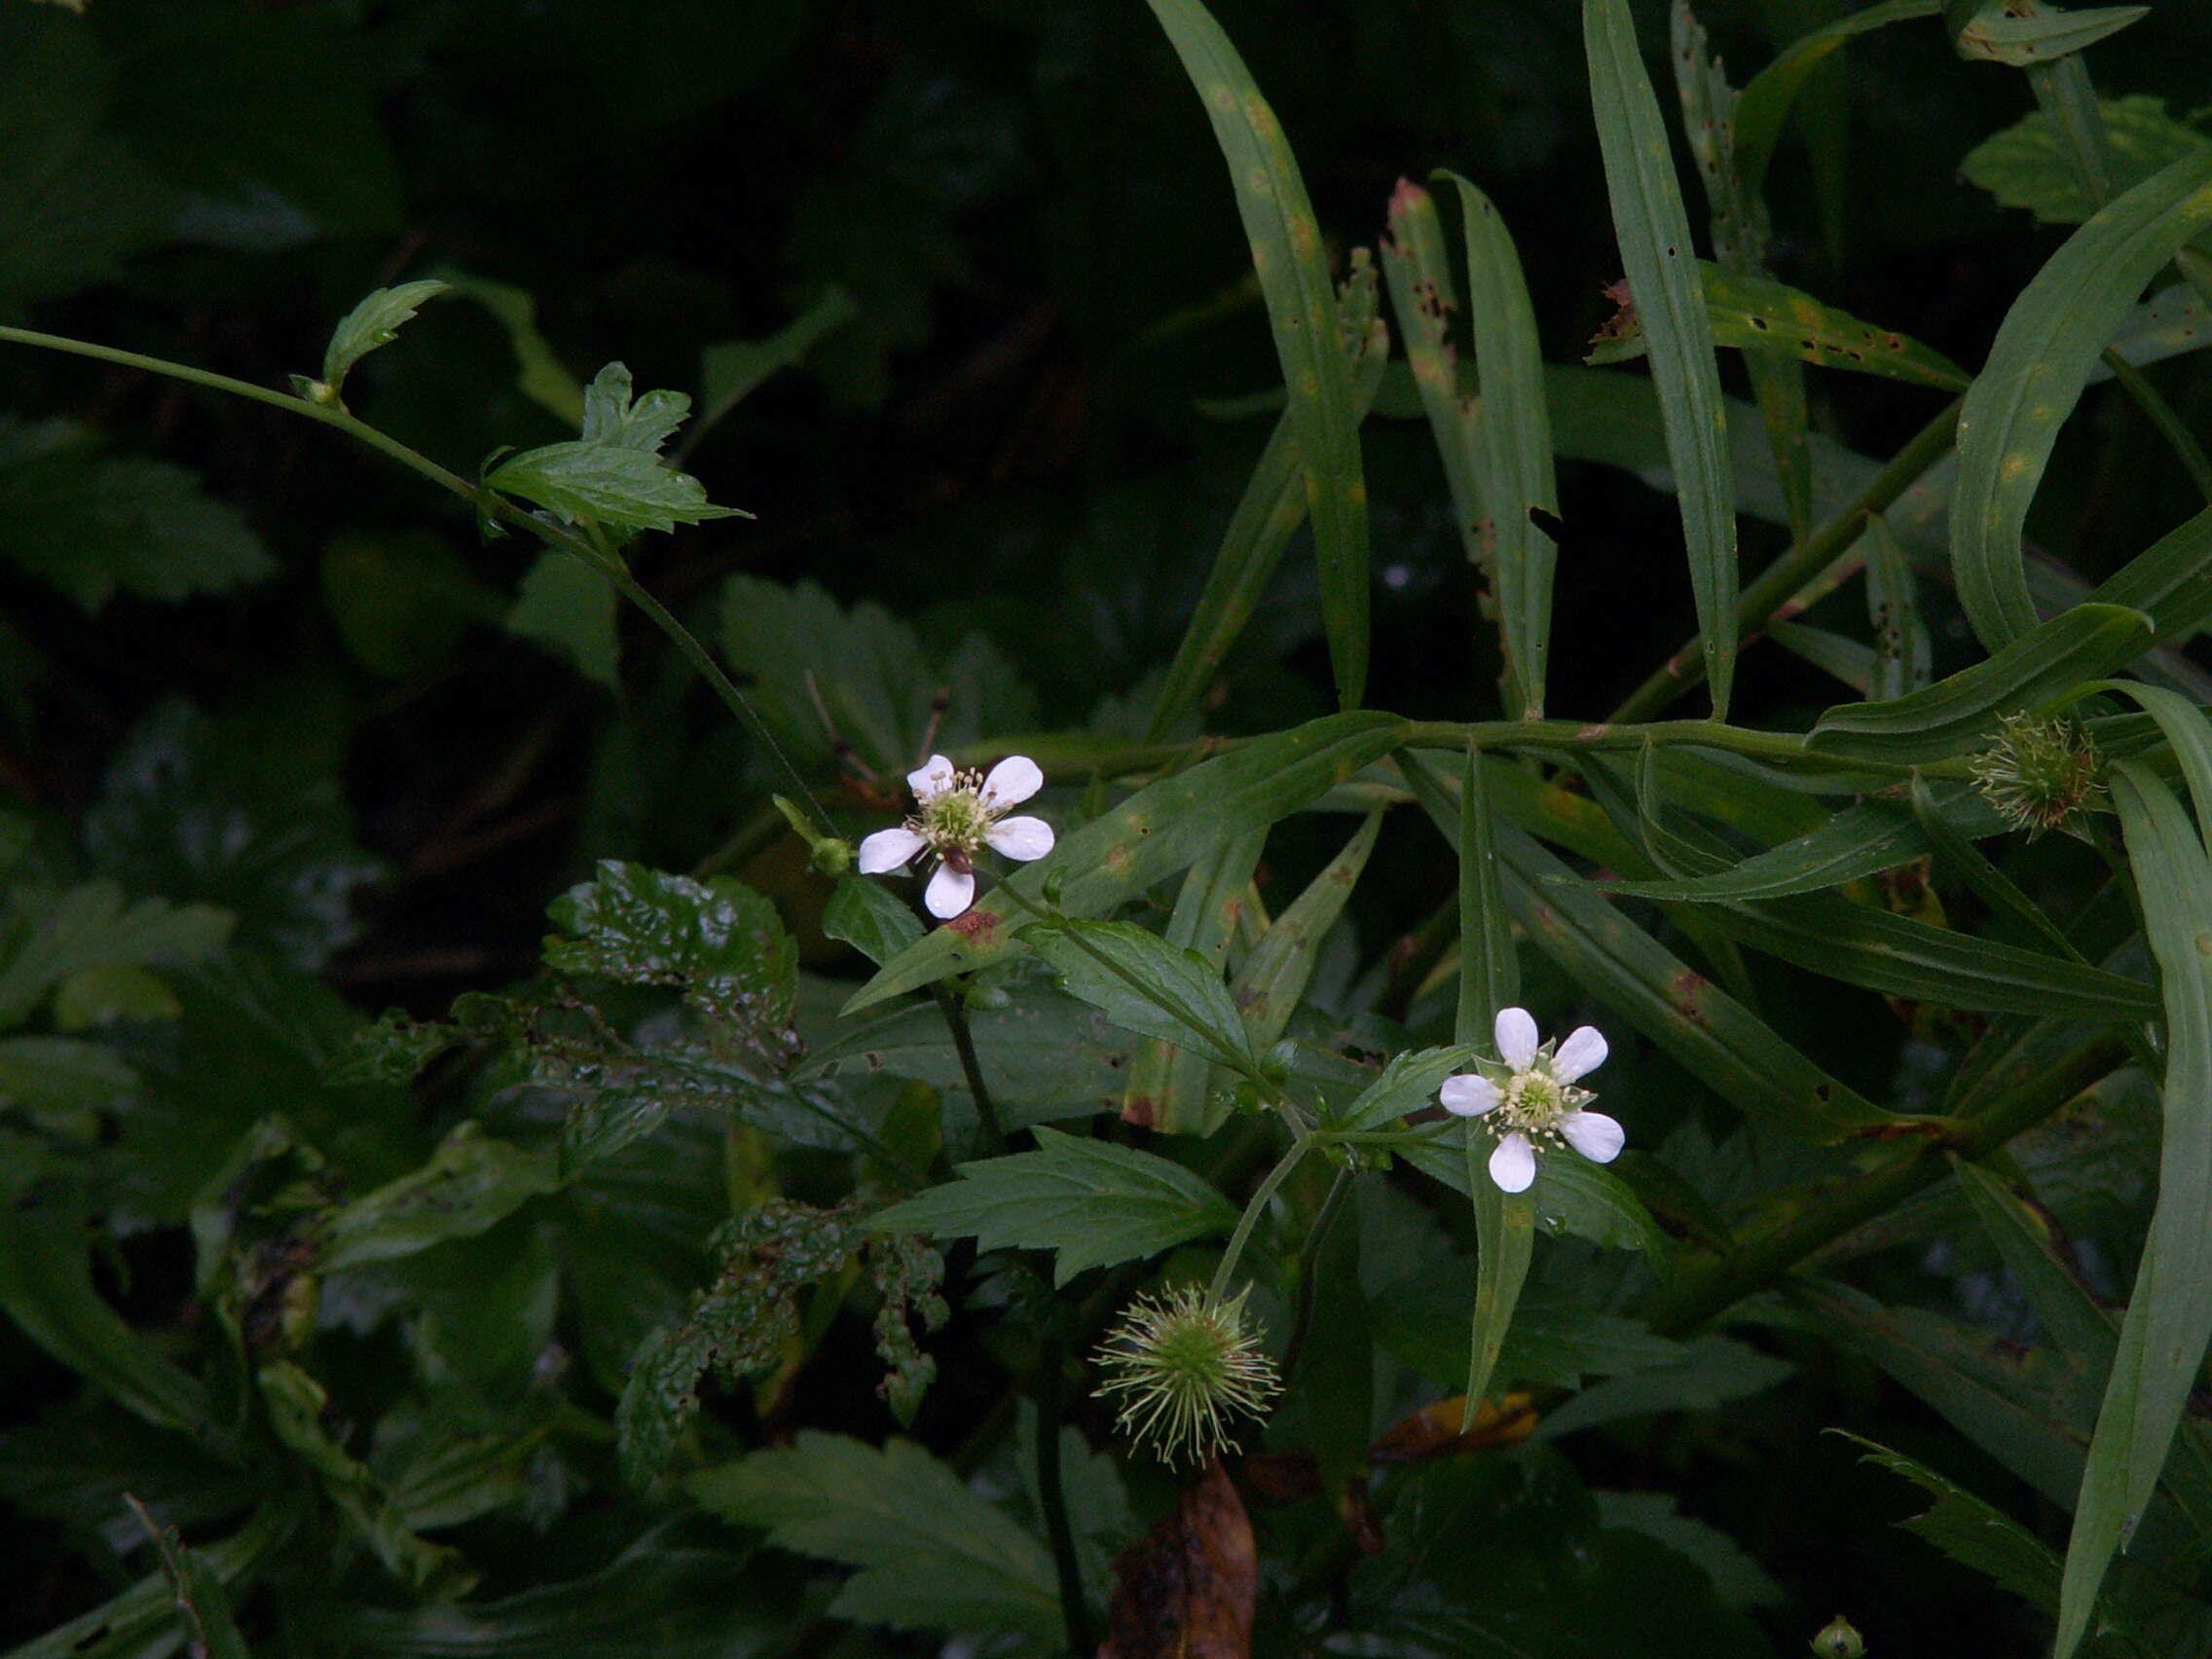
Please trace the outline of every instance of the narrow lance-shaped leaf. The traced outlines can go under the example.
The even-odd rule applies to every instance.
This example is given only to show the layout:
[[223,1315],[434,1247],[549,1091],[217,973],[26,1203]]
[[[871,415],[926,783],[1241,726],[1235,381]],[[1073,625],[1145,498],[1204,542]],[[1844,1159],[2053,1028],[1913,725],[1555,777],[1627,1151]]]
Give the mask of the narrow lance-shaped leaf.
[[1533,521],[1535,512],[1557,516],[1558,501],[1545,374],[1533,310],[1518,251],[1501,216],[1487,195],[1456,173],[1443,172],[1459,193],[1468,274],[1467,307],[1480,380],[1478,435],[1483,493],[1490,520],[1491,551],[1509,683],[1520,688],[1518,719],[1540,719],[1543,712],[1556,553],[1551,537]]
[[1838,18],[1800,38],[1747,83],[1741,94],[1735,118],[1735,151],[1743,188],[1751,197],[1759,194],[1788,112],[1809,77],[1826,57],[1856,36],[1892,23],[1936,16],[1942,9],[1942,0],[1887,0]]
[[1926,687],[1932,681],[1933,642],[1918,606],[1914,578],[1907,556],[1882,514],[1868,517],[1864,542],[1867,552],[1866,576],[1868,617],[1874,633],[1875,672],[1868,693],[1871,700],[1885,702]]
[[1231,990],[1254,1052],[1264,1053],[1280,1037],[1310,979],[1319,943],[1341,912],[1365,866],[1379,831],[1382,814],[1371,813],[1350,840],[1296,899],[1277,915],[1251,953]]
[[[1232,839],[1192,866],[1187,874],[1163,936],[1168,943],[1194,951],[1218,972],[1252,901],[1252,876],[1265,843],[1265,830],[1256,830]],[[1219,1123],[1207,1089],[1213,1066],[1204,1054],[1160,1038],[1139,1045],[1130,1059],[1122,1116],[1132,1124],[1165,1132],[1207,1133]]]
[[1726,717],[1737,639],[1737,559],[1734,504],[1724,411],[1703,287],[1664,127],[1641,56],[1626,0],[1584,0],[1583,18],[1595,108],[1616,233],[1632,295],[1645,335],[1681,512],[1705,663],[1716,719]]
[[2081,683],[2125,664],[2153,645],[2157,631],[2151,617],[2131,608],[2084,603],[2023,635],[1989,658],[1933,685],[1889,702],[1843,705],[1829,710],[1816,722],[1808,747],[1838,757],[1912,761],[1936,760],[1968,752],[2009,713],[2042,714],[2071,698]]
[[2070,1659],[2085,1635],[2112,1554],[2127,1543],[2150,1500],[2212,1335],[2212,1271],[2202,1244],[2212,1234],[2212,968],[2203,941],[2212,939],[2212,864],[2179,801],[2155,776],[2131,761],[2113,766],[2112,787],[2143,908],[2146,933],[2162,978],[2166,1027],[2158,1197],[2082,1479],[2064,1572],[2055,1659]]
[[[1954,391],[1966,389],[1972,379],[1947,357],[1906,335],[1864,321],[1778,280],[1699,261],[1709,322],[1714,344],[1739,350],[1753,357],[1785,356],[1815,364]],[[1602,366],[1644,356],[1646,349],[1640,313],[1628,315],[1614,332],[1601,336],[1583,361]]]
[[2212,146],[2199,155],[2176,162],[2114,201],[2083,225],[2038,274],[2008,313],[1981,373],[1966,396],[1959,424],[1959,472],[1950,518],[1953,571],[1968,618],[1985,647],[1994,651],[2029,634],[2038,623],[2024,574],[2021,531],[2062,424],[2072,410],[2098,357],[2153,276],[2212,221]]
[[[1676,0],[1670,49],[1686,136],[1706,187],[1712,242],[1718,269],[1765,276],[1765,253],[1771,231],[1764,199],[1744,188],[1737,164],[1735,129],[1739,94],[1728,83],[1721,60],[1710,53],[1706,35],[1686,0]],[[1773,456],[1792,536],[1801,539],[1811,532],[1813,480],[1804,371],[1794,356],[1758,350],[1744,357]]]
[[1228,37],[1198,0],[1151,0],[1151,5],[1201,99],[1229,166],[1282,368],[1304,467],[1320,576],[1323,615],[1342,708],[1355,708],[1364,696],[1368,649],[1368,524],[1351,370],[1340,344],[1338,312],[1320,234],[1298,168],[1280,126]]
[[[1569,977],[1650,1038],[1695,1077],[1741,1111],[1800,1139],[1833,1142],[1862,1129],[1908,1124],[1913,1120],[1884,1111],[1819,1068],[1761,1021],[1610,905],[1569,868],[1511,823],[1498,823],[1494,830],[1505,906],[1535,947],[1551,957]],[[1405,771],[1424,808],[1446,832],[1456,833],[1456,778],[1448,781],[1417,756],[1407,756]],[[1512,811],[1503,790],[1492,789],[1493,796]]]
[[[1160,741],[1197,700],[1246,626],[1295,532],[1307,517],[1308,492],[1296,412],[1284,409],[1225,530],[1213,566],[1178,649],[1164,677],[1148,730],[1148,741]],[[1388,354],[1388,329],[1377,313],[1377,273],[1365,249],[1353,249],[1353,270],[1339,292],[1346,348],[1352,350],[1354,415],[1363,422],[1381,386]]]
[[1484,1045],[1491,1039],[1491,1024],[1499,1009],[1519,1004],[1518,956],[1503,897],[1491,806],[1485,783],[1487,772],[1470,747],[1461,773],[1457,840],[1460,946],[1460,978],[1455,1024],[1456,1041]]
[[1268,827],[1389,752],[1404,731],[1404,721],[1380,713],[1356,712],[1334,716],[1252,742],[1151,785],[1086,826],[1061,836],[1052,853],[1012,874],[1003,885],[1020,898],[990,891],[956,921],[934,931],[894,958],[845,1007],[847,1014],[950,975],[979,968],[1027,947],[1014,938],[1014,927],[1032,916],[1049,883],[1058,881],[1058,906],[1067,915],[1096,915],[1188,867],[1224,840]]
[[2023,16],[2016,0],[1986,0],[1955,35],[1959,55],[2023,68],[2049,62],[2082,51],[2149,15],[2149,5],[2103,7],[2068,12],[2055,7],[2047,14]]
[[1190,1239],[1230,1231],[1237,1212],[1213,1187],[1182,1166],[1154,1154],[1037,1127],[1038,1150],[960,1164],[957,1179],[878,1212],[869,1222],[878,1231],[920,1232],[937,1237],[975,1236],[982,1249],[1044,1248],[1056,1250],[1055,1282],[1062,1285],[1083,1271],[1159,1254]]

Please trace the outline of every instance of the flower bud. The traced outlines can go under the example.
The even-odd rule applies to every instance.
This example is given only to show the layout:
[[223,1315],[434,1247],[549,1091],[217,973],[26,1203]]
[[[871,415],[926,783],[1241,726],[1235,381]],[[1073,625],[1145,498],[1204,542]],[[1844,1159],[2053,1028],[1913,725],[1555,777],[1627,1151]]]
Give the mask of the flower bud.
[[1861,1659],[1865,1650],[1861,1634],[1839,1613],[1810,1641],[1811,1651],[1821,1659]]
[[817,829],[801,808],[785,796],[775,795],[772,802],[792,829],[809,847],[813,866],[822,873],[833,877],[841,875],[851,868],[855,856],[853,847],[841,838],[825,834]]

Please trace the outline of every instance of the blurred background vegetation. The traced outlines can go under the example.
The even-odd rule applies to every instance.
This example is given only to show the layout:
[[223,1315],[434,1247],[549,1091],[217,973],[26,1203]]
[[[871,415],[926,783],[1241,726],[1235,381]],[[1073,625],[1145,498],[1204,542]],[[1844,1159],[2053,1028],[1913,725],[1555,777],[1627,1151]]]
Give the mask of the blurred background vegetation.
[[[645,386],[748,395],[682,440],[713,499],[756,513],[649,540],[636,554],[641,578],[703,635],[849,651],[866,630],[743,586],[719,621],[732,575],[818,586],[910,621],[929,681],[956,683],[955,733],[1086,728],[1134,737],[1261,443],[1277,366],[1215,141],[1163,37],[1132,0],[92,0],[84,12],[0,0],[0,317],[278,386],[315,365],[332,321],[372,286],[436,275],[460,287],[356,372],[354,410],[467,476],[492,450],[572,432],[577,383],[616,357]],[[131,1057],[157,1084],[92,1178],[118,1240],[97,1271],[135,1323],[174,1318],[193,1291],[178,1240],[190,1196],[278,1098],[360,1169],[407,1167],[424,1125],[362,1125],[317,1069],[364,1010],[430,1014],[534,969],[547,901],[601,858],[736,870],[776,897],[815,963],[836,960],[806,920],[822,894],[762,811],[774,776],[686,667],[644,626],[378,457],[278,412],[124,370],[0,347],[0,793],[53,869],[239,915],[232,969],[177,980],[180,1009]],[[1618,276],[1573,7],[1522,0],[1220,0],[1213,8],[1276,108],[1338,258],[1378,239],[1394,182],[1451,166],[1491,193],[1519,242],[1550,361],[1578,359]],[[1776,275],[1972,365],[2055,235],[1959,177],[1966,153],[2030,108],[2020,76],[1956,60],[1933,25],[1873,33],[1823,70],[1776,167]],[[1957,1652],[1957,1623],[1926,1628],[1932,1584],[2013,1633],[2023,1615],[1878,1524],[1903,1511],[1897,1490],[1812,1430],[1854,1422],[1997,1493],[2024,1492],[1868,1367],[1807,1347],[1798,1380],[1733,1412],[1591,1447],[1614,1486],[1663,1471],[1783,1582],[1788,1630],[1847,1601],[1882,1654]],[[1424,424],[1378,417],[1364,432],[1377,556],[1374,706],[1457,719],[1492,712],[1496,672]],[[1673,503],[1620,469],[1565,465],[1552,711],[1596,719],[1693,629]],[[33,1426],[0,1442],[1,1641],[28,1638],[98,1598],[100,1546],[53,1475],[75,1385],[15,1328],[0,1322],[0,1421]],[[2148,426],[2117,398],[2071,427],[2039,502],[2092,578],[2153,538],[2191,501],[2178,468],[2143,473]],[[1274,730],[1331,706],[1309,567],[1294,552],[1202,713],[1208,730]],[[2190,113],[2211,98],[2212,9],[2172,0],[2096,54],[2100,83]],[[1884,381],[1821,379],[1814,424],[1863,454],[1888,455],[1935,411],[1932,393]],[[1448,848],[1393,823],[1370,876],[1368,952],[1423,915],[1452,881]],[[1738,81],[1844,0],[1709,0],[1699,11]],[[550,1561],[583,1569],[643,1524],[616,1508],[557,1536],[472,1552],[521,1588]],[[1832,700],[1832,684],[1771,647],[1746,657],[1740,706],[1751,724]],[[888,1423],[865,1382],[809,1398],[800,1420],[878,1435]],[[800,715],[800,767],[843,809],[866,805]],[[2212,380],[2160,376],[2186,417],[2212,415]],[[43,1154],[10,1128],[8,1193],[27,1187]],[[1746,526],[1747,570],[1782,545],[1778,527]],[[853,737],[895,762],[913,730]],[[1654,52],[1667,18],[1655,3],[1639,19]]]

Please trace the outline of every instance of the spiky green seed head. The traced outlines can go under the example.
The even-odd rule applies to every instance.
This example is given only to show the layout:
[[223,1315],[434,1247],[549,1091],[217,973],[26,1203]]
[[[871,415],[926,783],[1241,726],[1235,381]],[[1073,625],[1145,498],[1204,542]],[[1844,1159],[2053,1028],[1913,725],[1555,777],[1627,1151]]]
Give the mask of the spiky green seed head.
[[2106,795],[2098,780],[2103,761],[2096,748],[2076,723],[2065,719],[2039,719],[2017,715],[2006,717],[1992,745],[1969,764],[1977,790],[2010,828],[2026,831],[2032,839],[2055,829],[2080,835],[2079,816],[2102,806]]
[[1260,1419],[1280,1387],[1273,1365],[1261,1346],[1258,1325],[1246,1323],[1243,1295],[1217,1303],[1205,1289],[1195,1285],[1135,1300],[1098,1349],[1094,1360],[1106,1377],[1095,1391],[1099,1398],[1119,1402],[1117,1426],[1138,1444],[1149,1445],[1165,1463],[1202,1462],[1232,1445],[1230,1419]]

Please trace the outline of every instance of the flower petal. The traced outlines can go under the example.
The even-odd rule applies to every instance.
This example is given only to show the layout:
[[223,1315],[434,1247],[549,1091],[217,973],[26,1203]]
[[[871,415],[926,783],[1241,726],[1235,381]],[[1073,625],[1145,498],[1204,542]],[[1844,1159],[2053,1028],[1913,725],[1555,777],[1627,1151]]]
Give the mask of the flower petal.
[[944,920],[956,918],[969,908],[974,900],[976,885],[974,874],[970,871],[956,870],[948,865],[940,865],[931,878],[924,895],[924,904],[931,914]]
[[880,874],[902,867],[923,849],[925,842],[920,835],[905,828],[891,828],[871,833],[860,843],[857,867],[861,874]]
[[1570,1084],[1602,1065],[1610,1051],[1606,1040],[1595,1027],[1585,1025],[1574,1030],[1560,1047],[1553,1060],[1552,1073],[1562,1084]]
[[1494,1021],[1494,1036],[1500,1058],[1516,1072],[1526,1070],[1535,1057],[1539,1044],[1538,1031],[1532,1016],[1523,1008],[1509,1007],[1499,1011]]
[[984,839],[995,850],[1012,859],[1025,861],[1041,858],[1051,851],[1054,843],[1054,834],[1050,825],[1037,817],[1017,816],[1001,821],[986,830]]
[[1568,1145],[1590,1161],[1607,1164],[1618,1156],[1625,1143],[1625,1130],[1617,1121],[1604,1114],[1587,1111],[1567,1113],[1557,1122],[1558,1130]]
[[1502,1192],[1516,1194],[1527,1191],[1533,1181],[1536,1167],[1535,1154],[1528,1137],[1517,1131],[1502,1137],[1489,1161],[1489,1173]]
[[1033,760],[1023,756],[1009,756],[994,766],[983,782],[981,797],[988,806],[1007,807],[1027,800],[1043,787],[1044,779],[1041,770]]
[[926,806],[952,788],[956,770],[948,758],[940,755],[933,755],[923,766],[907,774],[906,781],[918,802]]
[[1500,1096],[1497,1087],[1487,1078],[1474,1074],[1461,1074],[1448,1078],[1441,1086],[1440,1098],[1445,1110],[1458,1116],[1471,1117],[1492,1111],[1499,1102]]

